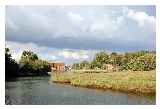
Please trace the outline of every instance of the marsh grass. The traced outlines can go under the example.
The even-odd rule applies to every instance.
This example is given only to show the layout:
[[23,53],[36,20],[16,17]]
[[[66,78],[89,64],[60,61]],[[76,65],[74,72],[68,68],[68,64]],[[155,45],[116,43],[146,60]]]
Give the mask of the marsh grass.
[[79,86],[91,88],[101,89],[105,90],[109,89],[121,91],[126,92],[128,92],[140,94],[155,94],[156,88],[156,75],[155,71],[134,71],[122,72],[104,73],[95,73],[94,71],[92,74],[90,70],[89,72],[91,73],[85,73],[87,72],[82,70],[75,73],[75,71],[66,72],[62,73],[56,73],[51,75],[51,81],[55,82],[64,83],[68,83],[74,86]]

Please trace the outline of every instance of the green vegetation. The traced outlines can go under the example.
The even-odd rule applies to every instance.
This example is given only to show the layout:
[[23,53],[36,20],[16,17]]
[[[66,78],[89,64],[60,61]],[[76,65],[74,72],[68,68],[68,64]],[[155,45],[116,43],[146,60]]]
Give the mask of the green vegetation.
[[26,75],[30,76],[28,75],[36,76],[47,75],[47,72],[51,71],[50,70],[50,68],[48,62],[42,60],[38,58],[38,56],[34,53],[30,51],[23,51],[21,58],[19,62],[20,67],[20,71],[22,75]]
[[105,73],[94,73],[97,71],[93,71],[90,73],[87,72],[82,70],[81,71],[79,70],[78,72],[74,71],[63,73],[58,73],[52,74],[51,79],[51,81],[61,83],[66,83],[70,84],[74,86],[79,86],[91,88],[103,89],[105,90],[109,89],[121,91],[126,92],[128,92],[140,94],[155,94],[156,88],[156,75],[155,70],[153,71],[131,71],[123,72]]
[[103,65],[106,64],[111,64],[115,66],[118,66],[118,70],[121,71],[125,71],[123,70],[129,71],[127,70],[136,71],[147,71],[154,70],[156,67],[156,54],[153,50],[152,52],[148,51],[141,51],[131,52],[127,52],[123,54],[119,54],[115,52],[113,52],[110,54],[104,51],[100,51],[102,52],[97,53],[92,61],[88,62],[89,61],[83,61],[78,63],[74,63],[72,68],[76,70],[87,69],[103,69]]
[[[57,74],[52,75],[52,76],[51,80],[55,82],[66,83],[70,83],[71,85],[78,86],[94,88],[107,89],[118,90],[126,92],[149,94],[155,94],[156,88],[156,76],[155,72],[156,66],[156,54],[154,51],[150,52],[151,51],[146,51],[128,52],[123,54],[119,54],[115,52],[113,52],[110,54],[104,51],[97,53],[92,61],[88,62],[89,61],[82,61],[78,63],[74,63],[72,67],[72,71],[67,73]],[[114,69],[110,74],[108,70],[105,70],[104,66],[102,66],[106,64],[110,64],[117,68],[114,73]]]
[[12,56],[11,56],[9,48],[6,48],[5,51],[5,72],[6,72],[5,74],[6,80],[10,78],[21,76],[37,76],[48,75],[48,73],[46,72],[50,71],[50,69],[49,64],[45,61],[42,60],[38,58],[37,54],[34,53],[30,51],[23,51],[21,58],[18,64],[13,58],[12,60]]
[[15,60],[11,58],[11,54],[9,52],[9,48],[5,48],[5,73],[6,71],[5,77],[6,79],[12,77],[14,77],[18,75],[17,73],[19,69],[19,66]]
[[[66,83],[76,86],[104,89],[104,90],[109,89],[118,90],[122,91],[127,92],[151,94],[155,94],[156,86],[156,76],[155,72],[156,64],[156,54],[155,52],[143,51],[133,52],[121,54],[118,54],[114,52],[110,54],[105,53],[107,52],[102,51],[102,52],[97,53],[92,61],[88,62],[89,61],[83,61],[79,63],[74,63],[70,72],[59,73],[55,73],[51,75],[51,80],[55,82]],[[49,63],[43,60],[39,59],[40,58],[36,54],[31,51],[23,51],[19,63],[16,62],[12,57],[8,48],[6,48],[5,53],[6,75],[6,79],[13,77],[24,76],[42,76],[47,75],[50,70]],[[111,64],[119,67],[119,71],[113,72],[109,72],[103,68],[104,63],[105,64]]]

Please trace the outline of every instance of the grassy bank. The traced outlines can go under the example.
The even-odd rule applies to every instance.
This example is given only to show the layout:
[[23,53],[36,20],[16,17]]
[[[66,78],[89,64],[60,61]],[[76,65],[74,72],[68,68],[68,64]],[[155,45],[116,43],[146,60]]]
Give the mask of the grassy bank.
[[75,86],[79,86],[91,88],[103,89],[105,90],[109,89],[121,91],[126,92],[128,92],[140,94],[155,94],[156,88],[156,75],[155,71],[148,71],[142,72],[138,71],[134,72],[123,72],[105,73],[87,73],[84,71],[79,72],[81,71],[75,72],[77,71],[74,71],[70,72],[63,73],[57,74],[52,74],[51,79],[51,81],[61,83],[68,83]]

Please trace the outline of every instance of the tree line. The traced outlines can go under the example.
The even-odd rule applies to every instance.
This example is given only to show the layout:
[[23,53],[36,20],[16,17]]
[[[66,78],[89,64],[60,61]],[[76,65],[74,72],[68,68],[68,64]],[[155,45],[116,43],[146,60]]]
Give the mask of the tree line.
[[122,54],[114,52],[110,53],[110,54],[104,51],[99,52],[95,54],[94,59],[91,61],[82,61],[78,63],[74,63],[72,67],[74,69],[80,70],[81,69],[104,69],[104,64],[112,64],[113,66],[117,66],[119,71],[129,70],[136,71],[147,71],[154,70],[156,67],[156,52],[154,51],[146,51],[142,50],[142,51],[131,52],[127,52]]
[[38,55],[34,53],[31,51],[23,51],[23,52],[19,61],[19,63],[18,63],[13,59],[12,58],[9,48],[5,48],[5,75],[6,79],[13,78],[11,77],[26,76],[41,76],[48,75],[48,73],[46,72],[50,71],[50,67],[48,62],[43,60],[39,59]]
[[[147,71],[156,69],[156,52],[154,51],[144,51],[128,52],[119,54],[115,52],[110,53],[110,54],[104,51],[103,51],[96,53],[92,61],[82,61],[78,63],[74,63],[72,66],[72,69],[78,69],[76,70],[85,69],[104,69],[104,64],[111,64],[115,66],[118,66],[118,70],[122,71],[126,70],[139,71]],[[20,59],[18,63],[13,59],[12,58],[9,48],[6,48],[5,51],[5,71],[6,79],[8,78],[20,76],[37,76],[48,75],[47,71],[48,72],[50,71],[50,67],[48,62],[39,58],[37,54],[36,54],[31,51],[23,51],[23,52]]]

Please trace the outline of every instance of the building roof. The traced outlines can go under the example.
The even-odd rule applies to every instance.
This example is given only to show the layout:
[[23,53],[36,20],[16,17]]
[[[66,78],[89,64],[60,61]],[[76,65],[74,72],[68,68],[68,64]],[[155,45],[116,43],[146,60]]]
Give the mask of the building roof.
[[49,63],[53,63],[60,64],[64,65],[64,62],[60,61],[49,61]]

